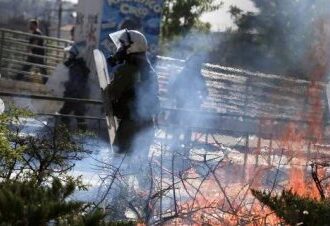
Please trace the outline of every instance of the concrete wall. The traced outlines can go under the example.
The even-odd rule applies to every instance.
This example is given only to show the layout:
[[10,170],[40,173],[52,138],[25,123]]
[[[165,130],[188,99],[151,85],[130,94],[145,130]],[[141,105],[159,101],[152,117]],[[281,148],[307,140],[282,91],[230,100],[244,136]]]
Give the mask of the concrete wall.
[[[99,41],[100,28],[102,15],[103,4],[103,0],[79,0],[77,7],[77,17],[76,21],[74,39],[75,43],[84,43],[85,45],[84,51],[83,55],[90,70],[89,81],[89,97],[92,99],[101,99],[101,92],[98,80],[95,69],[93,55],[93,50],[98,47]],[[88,108],[87,115],[101,115],[102,109],[96,106],[92,108]]]
[[103,0],[92,0],[94,1],[86,0],[79,0],[77,7],[77,17],[76,21],[75,30],[74,41],[79,43],[84,41],[86,45],[85,54],[86,60],[88,64],[92,64],[92,50],[97,48],[99,40],[100,29],[101,19],[102,14]]
[[[58,111],[61,107],[63,103],[59,101],[40,100],[31,98],[11,97],[4,97],[6,96],[0,98],[2,98],[5,104],[5,106],[14,105],[17,107],[28,109],[34,113],[54,113]],[[46,86],[42,84],[28,82],[20,81],[15,81],[10,79],[0,78],[0,91],[3,92],[23,94],[32,95],[51,95]]]

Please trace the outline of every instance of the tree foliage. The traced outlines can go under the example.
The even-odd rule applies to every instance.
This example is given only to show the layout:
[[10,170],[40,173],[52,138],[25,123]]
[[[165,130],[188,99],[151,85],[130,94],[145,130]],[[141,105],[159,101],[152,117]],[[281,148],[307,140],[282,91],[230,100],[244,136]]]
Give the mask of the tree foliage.
[[19,109],[10,106],[8,111],[0,115],[0,226],[4,225],[31,226],[47,225],[48,223],[53,222],[57,225],[71,225],[75,226],[86,225],[106,226],[107,225],[134,225],[133,222],[116,222],[114,223],[109,220],[105,220],[106,214],[99,208],[87,203],[71,200],[72,194],[77,190],[87,189],[80,176],[74,177],[69,174],[76,162],[82,159],[89,151],[85,149],[83,144],[80,138],[82,134],[77,135],[69,131],[64,127],[52,128],[45,125],[40,128],[31,128],[24,126],[25,120],[33,118],[29,112]]
[[5,114],[0,115],[0,135],[1,139],[0,150],[0,178],[5,181],[16,181],[30,179],[35,180],[39,185],[54,177],[65,177],[69,171],[73,168],[74,162],[82,159],[89,150],[84,149],[83,143],[79,136],[74,136],[67,128],[59,126],[54,129],[45,125],[40,128],[30,128],[24,125],[25,118],[32,115],[26,111],[12,107]]
[[231,7],[230,12],[239,30],[231,33],[230,39],[224,45],[225,52],[220,53],[225,64],[269,72],[277,73],[296,74],[303,74],[307,71],[301,66],[307,64],[306,57],[314,39],[316,21],[321,17],[325,16],[329,11],[329,4],[324,0],[318,0],[311,2],[307,0],[294,1],[288,0],[276,0],[272,1],[262,0],[252,0],[259,12],[245,12],[234,6]]
[[327,196],[327,192],[329,189],[329,176],[325,173],[330,165],[324,158],[320,158],[319,160],[313,159],[310,164],[311,169],[310,173],[312,177],[319,194],[319,199],[306,196],[299,195],[291,190],[283,190],[281,194],[272,195],[272,192],[260,191],[252,189],[252,194],[262,203],[266,205],[277,214],[276,215],[285,221],[288,225],[310,225],[325,226],[329,225],[330,213],[330,200]]
[[44,225],[51,220],[67,215],[77,214],[83,206],[82,202],[70,201],[66,201],[66,198],[73,193],[75,186],[75,182],[73,181],[69,182],[64,185],[62,185],[59,179],[54,179],[51,186],[39,186],[32,182],[19,182],[9,181],[0,184],[0,220],[2,224],[15,225]]
[[329,225],[330,213],[330,201],[328,200],[319,201],[306,197],[301,197],[291,191],[284,191],[279,195],[272,196],[270,193],[252,190],[253,195],[261,202],[271,208],[280,218],[284,219],[287,224],[292,225],[313,225],[324,226]]
[[163,18],[162,25],[162,38],[166,40],[170,39],[178,35],[182,36],[186,34],[193,28],[202,31],[207,31],[211,28],[209,23],[205,23],[200,20],[200,16],[204,13],[213,11],[219,8],[222,4],[215,0],[164,0]]
[[134,225],[134,222],[113,222],[105,220],[106,215],[100,208],[94,208],[89,204],[78,201],[70,200],[70,197],[77,187],[76,181],[72,178],[65,183],[61,182],[58,178],[54,178],[51,184],[41,186],[31,181],[22,181],[24,182],[12,181],[4,182],[0,183],[0,225],[37,226],[47,225],[47,223],[52,222],[60,226],[70,225],[75,226],[111,226],[130,226]]

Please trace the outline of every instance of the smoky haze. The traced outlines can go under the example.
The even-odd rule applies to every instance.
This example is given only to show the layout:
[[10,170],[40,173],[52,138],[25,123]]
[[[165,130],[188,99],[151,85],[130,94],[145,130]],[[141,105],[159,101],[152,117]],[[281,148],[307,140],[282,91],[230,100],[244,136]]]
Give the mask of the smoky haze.
[[315,37],[315,24],[320,18],[329,16],[329,3],[323,0],[312,1],[300,0],[298,1],[253,1],[257,10],[250,13],[241,12],[238,16],[233,16],[234,20],[238,27],[238,30],[225,34],[225,40],[215,47],[210,59],[214,63],[229,66],[237,67],[269,73],[281,74],[303,78],[307,78],[305,65],[309,63],[306,61],[310,46]]
[[[171,156],[176,155],[174,165],[176,174],[190,168],[189,162],[196,148],[191,146],[193,136],[208,129],[218,130],[223,134],[239,137],[248,132],[255,135],[260,129],[258,122],[247,120],[247,117],[256,117],[267,116],[302,120],[307,118],[301,114],[304,110],[304,96],[308,93],[308,81],[291,79],[286,75],[291,75],[291,67],[301,69],[293,71],[305,73],[311,61],[304,63],[313,43],[318,36],[317,29],[319,18],[328,18],[329,8],[325,1],[301,1],[275,1],[279,8],[279,12],[261,11],[257,13],[266,19],[272,13],[276,25],[274,30],[253,29],[245,31],[253,35],[266,35],[274,37],[264,45],[267,51],[262,52],[254,42],[243,45],[229,45],[225,48],[237,58],[233,65],[239,61],[239,66],[254,69],[261,69],[282,74],[280,75],[257,73],[239,69],[209,64],[208,52],[229,39],[216,38],[214,34],[208,34],[193,32],[176,42],[170,43],[166,56],[177,58],[159,57],[155,67],[159,81],[161,103],[164,110],[160,114],[156,137],[154,141],[146,140],[153,131],[143,129],[136,137],[134,143],[135,147],[132,153],[119,155],[106,152],[103,160],[106,164],[102,169],[105,176],[110,176],[107,182],[111,185],[111,173],[116,174],[116,168],[120,168],[119,176],[112,188],[112,193],[106,198],[110,203],[117,206],[117,210],[125,210],[125,205],[134,203],[138,198],[134,198],[130,190],[139,189],[145,191],[154,185],[150,185],[150,168],[157,172],[159,166],[151,163],[151,158],[159,160],[163,150],[167,154],[164,158],[164,168],[169,169],[172,163]],[[139,98],[142,101],[151,101],[147,98],[154,93],[154,87],[145,87]],[[234,170],[227,168],[228,175],[224,175],[224,181],[239,180],[239,175],[233,174]],[[230,114],[238,116],[230,120],[214,113]],[[270,132],[274,133],[283,128],[279,122],[279,125],[272,127]],[[144,151],[145,142],[153,142],[151,150]],[[149,109],[141,108],[138,103],[137,108],[140,113],[145,113]],[[322,35],[329,34],[329,26],[325,26]],[[229,58],[226,51],[220,51],[218,54]],[[107,149],[108,145],[103,143],[97,149]],[[101,192],[106,192],[109,187],[101,187]],[[237,134],[225,132],[230,130],[239,132]],[[226,151],[234,153],[232,149],[224,147]],[[120,199],[124,199],[128,202],[116,202]],[[284,52],[286,58],[280,58]],[[270,130],[263,127],[263,132]],[[237,158],[241,153],[236,151]],[[210,152],[204,148],[204,153]]]

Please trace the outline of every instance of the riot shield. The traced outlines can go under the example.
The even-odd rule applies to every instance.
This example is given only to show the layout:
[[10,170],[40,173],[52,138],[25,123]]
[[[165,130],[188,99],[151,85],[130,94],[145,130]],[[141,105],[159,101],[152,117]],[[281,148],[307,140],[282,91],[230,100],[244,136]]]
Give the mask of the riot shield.
[[102,91],[102,95],[106,117],[106,120],[111,149],[112,151],[112,144],[113,142],[116,129],[116,123],[115,119],[113,115],[113,111],[111,101],[110,101],[108,96],[105,91],[107,86],[110,84],[110,80],[108,71],[107,64],[104,54],[99,50],[94,48],[93,52],[94,58],[95,68],[98,78],[100,87]]

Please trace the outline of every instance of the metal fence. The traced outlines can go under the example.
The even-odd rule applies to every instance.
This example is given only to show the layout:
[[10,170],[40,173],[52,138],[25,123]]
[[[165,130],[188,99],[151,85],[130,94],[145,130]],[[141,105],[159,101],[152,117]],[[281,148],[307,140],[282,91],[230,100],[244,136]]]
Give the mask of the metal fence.
[[[155,68],[159,78],[160,94],[162,101],[162,108],[158,120],[158,134],[154,140],[166,148],[173,138],[172,132],[178,129],[182,131],[188,131],[189,136],[184,138],[185,148],[201,147],[208,151],[223,145],[238,150],[244,155],[243,168],[247,170],[249,159],[254,158],[257,166],[263,157],[270,166],[280,148],[277,144],[291,124],[295,124],[297,129],[305,131],[314,123],[315,118],[310,116],[319,115],[324,121],[322,127],[324,137],[322,141],[315,142],[316,138],[314,134],[306,134],[304,138],[307,144],[307,152],[310,156],[314,149],[320,150],[316,145],[324,145],[323,149],[328,149],[329,139],[329,121],[325,114],[328,109],[327,97],[324,95],[326,83],[320,82],[314,84],[310,81],[291,78],[286,76],[257,73],[214,65],[205,64],[202,71],[206,81],[209,92],[209,96],[205,101],[201,109],[197,111],[174,108],[165,103],[170,102],[167,92],[169,80],[181,70],[184,64],[182,60],[159,57]],[[54,101],[60,101],[81,102],[91,107],[103,105],[102,100],[64,98],[41,95],[26,94],[0,91],[0,97],[31,99]],[[106,139],[106,125],[104,114],[79,116],[71,115],[47,114],[42,111],[36,114],[53,118],[55,122],[61,117],[82,118],[93,123],[92,131]],[[184,124],[171,121],[171,115],[183,115],[187,118],[194,118],[203,119]],[[269,147],[267,153],[262,153],[261,149],[264,144]],[[310,92],[312,87],[315,92]],[[236,140],[231,142],[226,140]]]
[[[45,36],[41,36],[23,32],[5,29],[0,29],[0,75],[5,78],[16,79],[17,74],[27,75],[26,78],[30,81],[36,82],[41,81],[42,77],[47,77],[51,75],[57,64],[62,62],[66,56],[64,48],[71,44],[71,41],[63,39],[54,38]],[[44,45],[42,46],[30,44],[28,40],[33,37],[39,38],[43,39]],[[44,50],[45,54],[43,55],[32,54],[29,50],[30,48],[36,47]],[[35,59],[44,59],[39,61],[44,63],[34,63],[29,61],[27,57],[32,57]],[[28,70],[23,70],[23,67],[32,68]]]
[[[205,129],[228,130],[230,128],[241,133],[249,133],[260,131],[265,134],[272,134],[277,130],[272,126],[269,128],[259,128],[263,121],[272,125],[275,123],[277,128],[281,129],[279,125],[285,124],[288,122],[299,122],[299,124],[308,124],[310,120],[310,115],[320,115],[324,120],[324,125],[328,125],[328,102],[325,93],[325,84],[321,82],[312,83],[311,81],[289,77],[282,75],[275,75],[258,73],[215,65],[205,64],[202,71],[208,87],[209,95],[199,112],[194,113],[208,119],[214,128],[204,128],[206,124],[193,126],[197,127],[202,127]],[[30,54],[27,50],[35,45],[29,44],[29,38],[38,36],[22,32],[4,29],[0,29],[0,72],[3,77],[15,79],[16,73],[22,73],[27,75],[33,82],[51,74],[57,64],[63,62],[65,55],[64,48],[72,43],[71,41],[43,36],[44,42],[45,56],[36,55]],[[182,60],[159,56],[155,67],[159,78],[160,86],[160,94],[162,101],[163,110],[167,112],[182,111],[182,109],[173,109],[167,103],[171,102],[167,94],[167,87],[171,78],[180,72],[185,62]],[[46,63],[43,65],[27,62],[27,56],[33,56],[43,58]],[[22,71],[23,65],[30,65],[34,67],[31,71]],[[40,71],[40,67],[47,68],[47,75],[43,75]],[[312,89],[317,92],[310,93]],[[33,98],[30,93],[28,98]],[[314,97],[317,93],[318,98]]]

